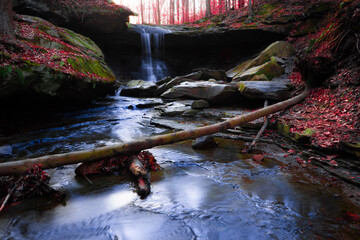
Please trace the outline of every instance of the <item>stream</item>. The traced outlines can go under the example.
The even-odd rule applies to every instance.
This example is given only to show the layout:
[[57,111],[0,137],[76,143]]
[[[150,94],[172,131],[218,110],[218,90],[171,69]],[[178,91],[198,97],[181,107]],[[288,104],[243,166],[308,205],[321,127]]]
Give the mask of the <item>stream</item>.
[[[145,200],[140,199],[135,192],[135,185],[126,175],[91,176],[92,186],[84,179],[75,177],[74,170],[75,166],[65,166],[49,172],[52,177],[50,182],[53,187],[60,188],[67,193],[66,203],[56,204],[47,199],[38,199],[26,200],[0,214],[1,239],[172,239],[318,239],[358,239],[357,225],[346,219],[346,212],[354,212],[354,207],[344,199],[322,187],[327,183],[310,184],[300,181],[282,170],[281,164],[275,159],[267,158],[264,164],[254,164],[250,155],[241,152],[245,144],[240,141],[217,139],[218,147],[207,150],[192,150],[190,141],[153,148],[149,151],[156,157],[163,170],[151,174],[152,192]],[[149,110],[130,107],[155,101],[157,99],[136,99],[124,97],[110,97],[101,101],[97,101],[89,108],[50,114],[35,125],[28,126],[2,137],[0,141],[12,144],[15,158],[33,157],[48,154],[86,149],[128,141],[167,131],[150,125],[146,114]]]
[[[146,199],[140,199],[135,190],[135,184],[129,177],[116,174],[103,176],[90,176],[93,186],[84,179],[75,176],[74,165],[60,167],[47,171],[51,177],[50,185],[65,192],[67,196],[63,203],[57,203],[45,198],[25,200],[0,213],[0,239],[9,240],[64,240],[103,240],[177,239],[182,240],[193,239],[204,240],[227,239],[360,239],[360,223],[349,217],[349,213],[355,213],[360,211],[343,196],[342,191],[327,180],[305,169],[300,177],[283,170],[284,164],[276,159],[276,155],[281,153],[281,148],[275,145],[267,144],[263,151],[273,151],[272,157],[266,157],[264,163],[258,165],[251,160],[252,154],[242,154],[245,142],[217,138],[218,147],[206,150],[195,150],[191,148],[191,141],[157,147],[149,150],[155,157],[163,170],[151,173],[151,193]],[[13,154],[11,158],[0,158],[1,162],[52,154],[89,149],[139,139],[156,134],[166,133],[170,130],[152,125],[150,109],[139,107],[163,101],[159,99],[142,99],[123,97],[116,95],[95,101],[87,106],[59,109],[57,111],[21,112],[21,119],[0,122],[3,128],[0,132],[0,146],[7,144],[12,146]],[[151,82],[165,72],[161,65],[156,72],[149,66],[154,66],[154,61],[145,54],[143,72]],[[305,177],[312,178],[310,182],[301,179]],[[146,31],[143,40],[149,39]]]

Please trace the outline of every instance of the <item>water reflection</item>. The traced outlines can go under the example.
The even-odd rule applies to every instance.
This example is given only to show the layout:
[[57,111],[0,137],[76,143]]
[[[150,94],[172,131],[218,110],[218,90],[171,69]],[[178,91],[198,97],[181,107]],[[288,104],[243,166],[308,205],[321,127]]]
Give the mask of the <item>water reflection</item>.
[[[343,217],[345,211],[350,211],[348,203],[339,198],[334,198],[319,185],[299,182],[282,172],[274,159],[266,159],[265,164],[253,164],[250,155],[241,153],[244,143],[222,139],[216,149],[196,151],[191,148],[191,142],[187,142],[154,148],[150,150],[164,169],[152,175],[152,194],[145,200],[140,200],[134,191],[135,187],[129,178],[121,176],[107,176],[91,177],[95,187],[90,186],[85,180],[74,179],[74,166],[69,166],[52,171],[52,182],[64,188],[68,193],[67,205],[48,206],[45,200],[26,201],[12,208],[0,217],[0,239],[127,239],[298,239],[322,237],[328,239],[335,238],[355,239],[360,237],[358,233],[344,220],[336,220]],[[48,123],[48,128],[31,130],[20,135],[9,136],[14,145],[19,144],[14,148],[17,155],[33,156],[50,150],[55,152],[70,151],[135,139],[163,131],[149,126],[148,121],[142,117],[147,110],[131,110],[127,108],[130,104],[143,103],[148,100],[133,100],[119,97],[102,103],[93,108],[59,115],[55,123]]]

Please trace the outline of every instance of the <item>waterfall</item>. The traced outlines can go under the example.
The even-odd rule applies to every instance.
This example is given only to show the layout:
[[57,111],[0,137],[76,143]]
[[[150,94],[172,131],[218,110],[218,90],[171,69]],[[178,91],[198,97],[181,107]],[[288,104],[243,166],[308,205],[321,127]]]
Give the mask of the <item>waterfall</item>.
[[160,60],[161,51],[163,51],[165,43],[165,34],[169,33],[170,31],[165,30],[158,27],[147,26],[143,25],[134,25],[133,30],[141,34],[142,56],[142,61],[140,69],[140,73],[141,79],[149,81],[155,81],[167,76],[167,67],[164,61]]

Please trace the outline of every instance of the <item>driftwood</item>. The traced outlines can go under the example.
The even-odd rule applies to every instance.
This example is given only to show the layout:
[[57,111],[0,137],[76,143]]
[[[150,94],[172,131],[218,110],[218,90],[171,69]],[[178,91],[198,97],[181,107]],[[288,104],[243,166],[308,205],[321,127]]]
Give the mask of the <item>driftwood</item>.
[[111,146],[108,146],[95,149],[54,155],[9,162],[0,164],[0,176],[11,175],[18,175],[23,173],[35,165],[41,165],[43,169],[48,169],[70,164],[93,161],[104,159],[108,159],[123,153],[135,153],[144,149],[148,149],[156,146],[174,143],[189,139],[194,139],[206,135],[214,134],[239,125],[282,110],[303,100],[308,95],[308,90],[305,90],[304,92],[297,96],[262,109],[236,117],[223,122],[190,130],[183,131],[150,137],[127,143],[123,143]]
[[[268,120],[267,115],[263,117],[264,121],[263,125],[259,131],[255,138],[252,142],[250,146],[247,150],[247,153],[250,153],[252,149],[256,144],[256,143],[265,130],[268,124]],[[264,107],[265,109],[268,105],[268,100],[265,100]]]

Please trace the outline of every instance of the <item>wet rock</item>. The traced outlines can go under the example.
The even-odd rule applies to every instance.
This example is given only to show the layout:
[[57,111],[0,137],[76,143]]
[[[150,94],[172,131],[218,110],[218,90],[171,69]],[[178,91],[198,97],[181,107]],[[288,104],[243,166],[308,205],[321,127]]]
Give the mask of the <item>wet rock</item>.
[[163,105],[163,101],[162,103],[161,99],[159,100],[152,100],[148,102],[144,103],[137,104],[136,107],[136,108],[141,109],[151,108],[161,105]]
[[162,78],[162,79],[157,81],[156,84],[159,86],[163,84],[167,83],[173,79],[171,76],[169,76]]
[[271,100],[279,101],[287,99],[291,97],[289,90],[288,92],[289,86],[289,82],[287,81],[268,81],[270,82],[262,81],[242,81],[237,84],[239,92],[240,92],[242,96],[252,99]]
[[120,95],[122,96],[141,97],[153,97],[155,94],[156,89],[157,91],[157,86],[154,82],[150,82],[141,80],[133,80],[129,82],[128,82],[127,86],[123,89],[121,91]]
[[182,115],[185,111],[190,109],[190,106],[185,103],[181,102],[172,102],[162,106],[156,107],[155,109],[159,111],[161,116],[178,116]]
[[159,96],[165,92],[170,89],[174,86],[179,84],[183,82],[186,82],[193,81],[193,79],[189,79],[181,77],[176,77],[174,78],[168,82],[161,85],[158,88],[155,92],[155,95],[158,96]]
[[194,69],[193,72],[201,72],[202,74],[201,79],[204,80],[214,79],[217,80],[227,80],[227,78],[226,74],[224,70],[213,70],[206,68],[197,68],[199,69]]
[[11,157],[12,155],[12,149],[11,145],[3,145],[5,146],[0,146],[0,157]]
[[216,143],[214,137],[210,135],[206,135],[208,136],[203,136],[195,139],[192,143],[192,148],[197,149],[202,149],[211,148],[216,146]]
[[202,125],[188,122],[184,122],[184,120],[170,119],[166,119],[153,117],[150,121],[151,124],[157,126],[169,129],[176,130],[189,130],[194,129],[200,126]]
[[204,109],[209,107],[210,105],[208,104],[210,103],[205,100],[197,100],[193,102],[191,106],[192,109]]
[[237,90],[236,85],[232,84],[219,84],[206,81],[198,81],[196,82],[184,82],[171,88],[161,95],[161,97],[166,98],[190,98],[201,99],[220,104],[231,102],[234,103],[240,95]]

